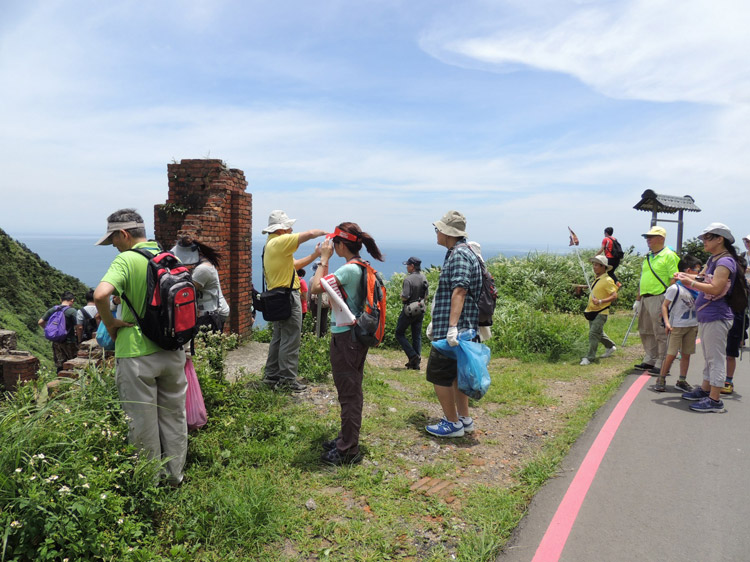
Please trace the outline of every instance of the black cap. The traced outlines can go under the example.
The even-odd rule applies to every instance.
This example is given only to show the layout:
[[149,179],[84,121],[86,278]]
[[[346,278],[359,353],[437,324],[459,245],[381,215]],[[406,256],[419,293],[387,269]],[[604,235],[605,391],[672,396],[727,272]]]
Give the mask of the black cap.
[[419,258],[415,257],[410,257],[407,261],[403,262],[403,265],[412,265],[419,266],[421,265],[421,261]]

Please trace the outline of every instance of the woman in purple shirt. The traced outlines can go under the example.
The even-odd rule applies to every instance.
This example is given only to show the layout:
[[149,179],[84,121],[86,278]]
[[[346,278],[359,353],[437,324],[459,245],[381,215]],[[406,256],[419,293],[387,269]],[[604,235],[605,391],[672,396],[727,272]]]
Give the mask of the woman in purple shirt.
[[682,398],[694,402],[690,406],[691,410],[699,412],[725,412],[723,402],[720,398],[726,375],[726,351],[727,335],[734,318],[733,313],[725,297],[730,292],[737,267],[737,253],[733,246],[734,238],[727,226],[721,223],[711,223],[699,237],[703,242],[705,250],[711,254],[703,270],[697,276],[681,271],[674,276],[685,285],[699,292],[695,305],[699,327],[701,344],[705,362],[702,385],[690,392],[682,394]]

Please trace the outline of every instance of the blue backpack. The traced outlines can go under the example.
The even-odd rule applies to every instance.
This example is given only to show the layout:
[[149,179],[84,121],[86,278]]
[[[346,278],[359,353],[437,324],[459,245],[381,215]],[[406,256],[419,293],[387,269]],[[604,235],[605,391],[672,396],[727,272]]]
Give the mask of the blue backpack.
[[45,338],[54,342],[64,342],[68,336],[68,331],[65,313],[66,309],[71,308],[68,306],[58,305],[47,321],[44,330]]

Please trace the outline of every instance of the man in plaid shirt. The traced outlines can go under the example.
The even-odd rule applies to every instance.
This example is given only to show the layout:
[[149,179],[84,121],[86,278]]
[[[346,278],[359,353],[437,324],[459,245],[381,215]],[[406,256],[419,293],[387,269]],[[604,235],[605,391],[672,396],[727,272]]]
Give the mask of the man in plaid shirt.
[[[467,245],[466,218],[457,211],[450,211],[434,224],[438,244],[448,249],[441,272],[435,297],[431,324],[428,328],[428,337],[433,340],[446,339],[450,346],[457,346],[459,330],[478,330],[478,301],[482,286],[482,269],[478,258]],[[443,355],[433,347],[428,360],[426,378],[433,386],[445,416],[436,424],[426,426],[426,432],[439,437],[459,437],[474,431],[474,423],[469,414],[469,398],[457,389],[457,361]]]

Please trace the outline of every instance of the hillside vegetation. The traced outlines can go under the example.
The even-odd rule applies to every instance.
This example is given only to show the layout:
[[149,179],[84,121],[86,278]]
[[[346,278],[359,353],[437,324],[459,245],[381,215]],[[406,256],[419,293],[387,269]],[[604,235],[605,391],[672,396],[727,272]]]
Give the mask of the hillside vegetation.
[[52,355],[50,343],[45,339],[42,330],[37,326],[37,321],[49,307],[59,303],[59,296],[68,289],[76,295],[76,305],[85,304],[84,299],[87,288],[81,281],[54,268],[23,244],[10,237],[0,228],[0,254],[3,262],[0,268],[0,328],[16,331],[19,348],[30,351],[47,365],[51,364]]

